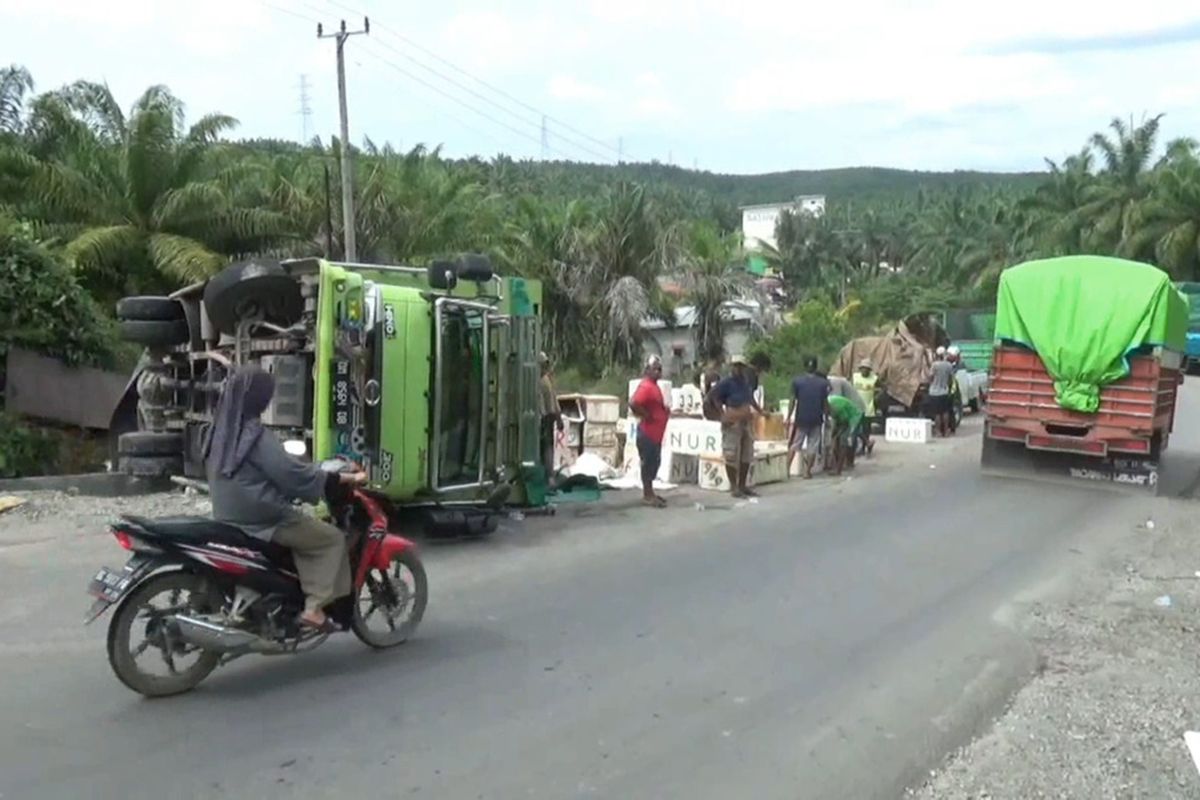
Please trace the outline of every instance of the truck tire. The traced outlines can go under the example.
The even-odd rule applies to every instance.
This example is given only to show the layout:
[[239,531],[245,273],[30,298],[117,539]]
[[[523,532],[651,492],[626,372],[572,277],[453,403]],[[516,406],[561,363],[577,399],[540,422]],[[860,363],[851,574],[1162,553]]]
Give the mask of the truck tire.
[[164,432],[139,431],[123,434],[118,438],[118,455],[139,457],[174,456],[181,454],[183,446],[182,434],[175,432]]
[[186,343],[190,341],[190,335],[187,323],[182,319],[174,320],[120,320],[119,325],[119,334],[121,339],[149,347],[167,347]]
[[182,470],[182,456],[175,456],[122,456],[120,460],[120,471],[130,476],[144,478],[163,478],[181,474]]
[[116,304],[116,317],[121,320],[142,321],[169,321],[184,319],[184,311],[182,305],[177,301],[169,297],[147,296],[133,296],[123,298]]
[[203,292],[203,302],[213,326],[220,332],[231,335],[236,333],[238,323],[245,318],[259,318],[283,327],[291,326],[301,318],[303,306],[299,282],[288,274],[277,261],[256,259],[231,265],[209,280]]

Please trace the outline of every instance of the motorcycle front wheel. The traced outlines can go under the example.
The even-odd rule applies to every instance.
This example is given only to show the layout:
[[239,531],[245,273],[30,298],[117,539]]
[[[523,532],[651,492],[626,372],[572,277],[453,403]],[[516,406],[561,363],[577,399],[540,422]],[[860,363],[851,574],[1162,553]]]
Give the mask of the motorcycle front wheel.
[[132,690],[149,697],[171,696],[191,690],[213,671],[219,662],[219,654],[201,649],[182,640],[169,618],[175,613],[210,614],[219,610],[221,601],[209,583],[199,576],[184,572],[166,572],[153,575],[132,591],[118,607],[108,627],[107,646],[109,662],[118,679]]
[[372,648],[383,649],[402,644],[414,633],[422,618],[428,599],[427,577],[423,565],[414,552],[406,551],[395,555],[385,571],[375,566],[368,571],[363,584],[355,596],[351,629],[361,641]]

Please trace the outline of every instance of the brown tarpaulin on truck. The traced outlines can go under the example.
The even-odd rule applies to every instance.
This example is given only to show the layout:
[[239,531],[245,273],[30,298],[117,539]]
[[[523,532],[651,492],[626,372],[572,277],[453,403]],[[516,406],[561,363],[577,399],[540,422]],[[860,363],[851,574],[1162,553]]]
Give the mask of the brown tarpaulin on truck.
[[907,406],[912,406],[921,385],[928,382],[930,375],[930,348],[946,344],[946,337],[941,328],[920,317],[911,317],[899,322],[891,332],[884,336],[858,338],[851,341],[842,349],[830,373],[850,378],[863,358],[870,361],[879,378],[879,383],[893,398]]

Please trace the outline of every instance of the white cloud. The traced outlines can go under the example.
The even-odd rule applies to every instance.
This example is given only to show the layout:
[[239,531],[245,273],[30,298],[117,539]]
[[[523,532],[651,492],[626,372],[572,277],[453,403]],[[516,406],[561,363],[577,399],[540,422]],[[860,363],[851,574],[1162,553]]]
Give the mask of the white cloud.
[[571,75],[555,75],[550,80],[547,87],[550,95],[556,99],[574,101],[599,101],[609,99],[612,95],[611,91],[591,83],[580,80]]

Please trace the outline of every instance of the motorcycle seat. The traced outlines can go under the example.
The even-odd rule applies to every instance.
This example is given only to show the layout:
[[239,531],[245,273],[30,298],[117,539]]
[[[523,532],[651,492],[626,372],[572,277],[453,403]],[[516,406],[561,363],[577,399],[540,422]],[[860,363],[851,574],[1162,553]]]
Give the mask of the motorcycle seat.
[[174,516],[150,518],[131,515],[126,515],[122,518],[152,534],[163,538],[200,544],[209,543],[252,549],[261,552],[275,562],[287,557],[289,553],[287,547],[249,536],[237,527],[202,516]]

